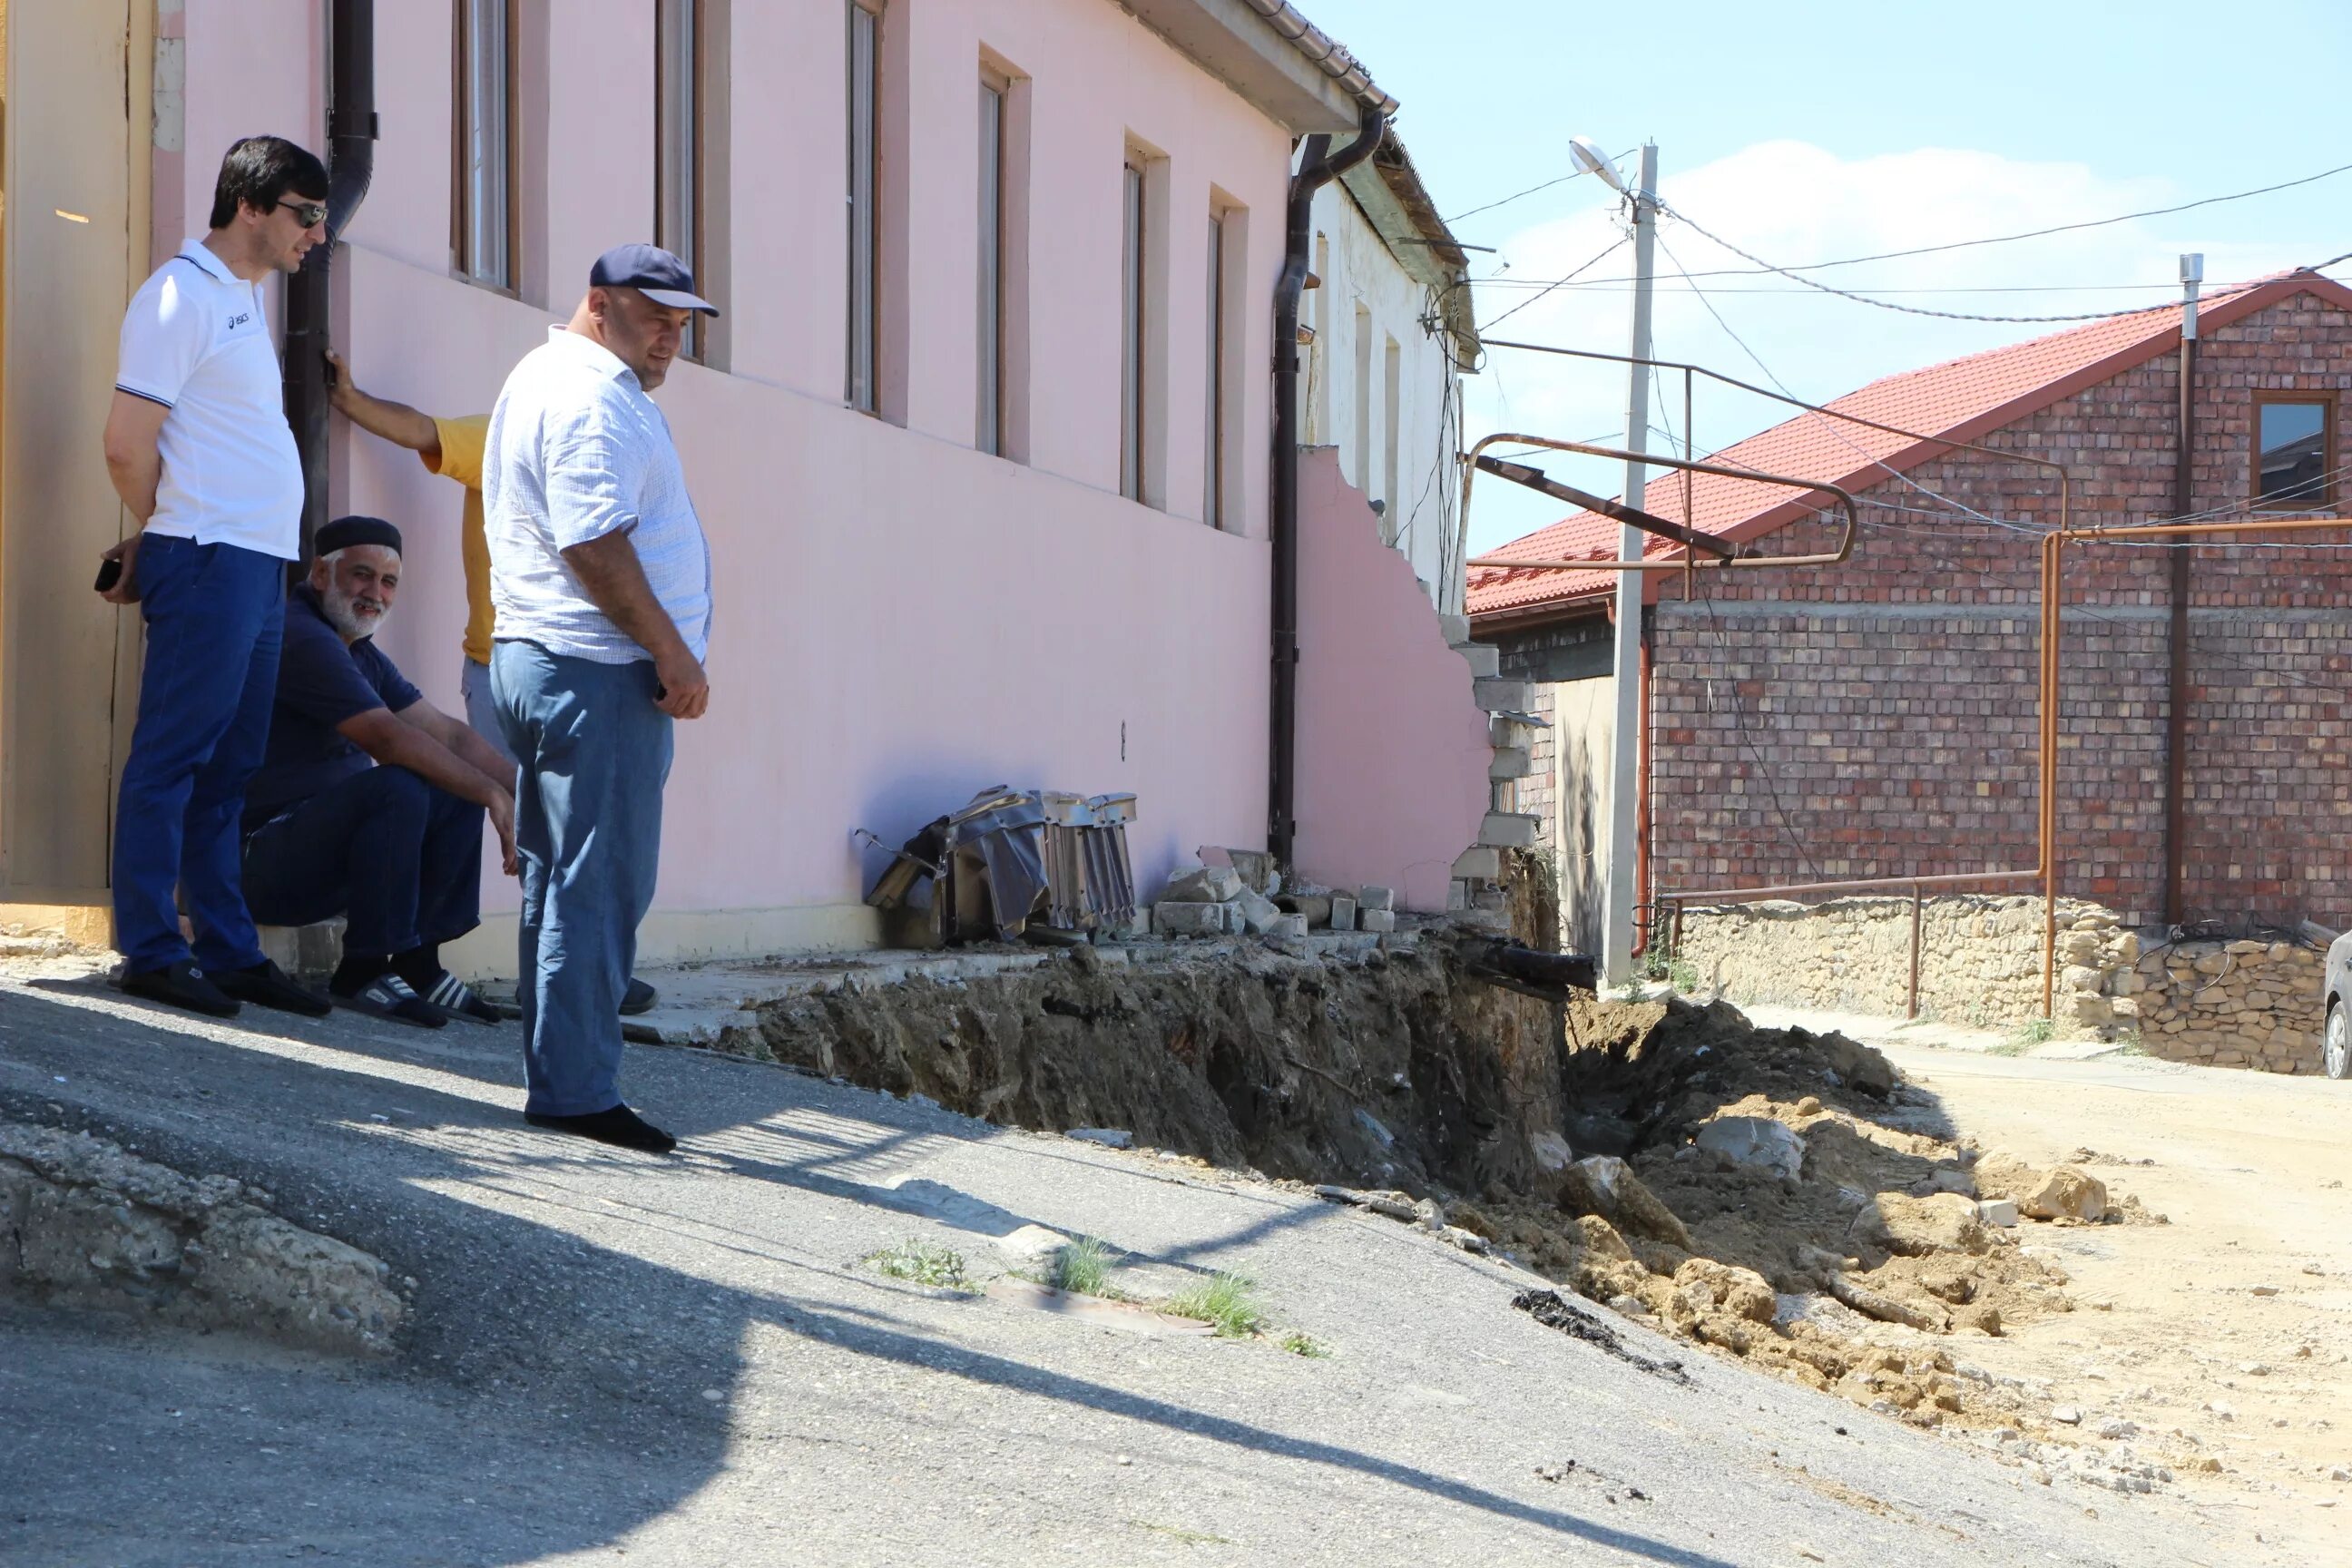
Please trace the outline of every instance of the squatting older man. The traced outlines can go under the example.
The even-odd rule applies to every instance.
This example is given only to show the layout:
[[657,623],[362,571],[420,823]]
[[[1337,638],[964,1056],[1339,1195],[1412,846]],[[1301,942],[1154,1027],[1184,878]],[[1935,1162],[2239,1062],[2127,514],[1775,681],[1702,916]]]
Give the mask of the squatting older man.
[[534,1124],[646,1152],[667,1152],[677,1141],[624,1104],[616,1086],[623,1048],[618,1010],[634,965],[636,929],[653,900],[673,721],[701,717],[710,692],[703,667],[711,614],[711,559],[664,415],[647,395],[664,383],[692,313],[716,314],[678,258],[648,245],[617,247],[596,260],[579,309],[512,371],[492,414],[485,494],[496,625],[491,667],[493,701],[518,768],[516,822],[523,879],[518,988],[526,1031],[527,1119]]
[[450,1015],[494,1025],[501,1016],[443,966],[439,948],[478,926],[484,818],[497,833],[509,875],[516,873],[509,763],[486,740],[424,699],[373,640],[395,602],[401,577],[401,533],[388,521],[357,516],[340,518],[318,530],[310,574],[286,599],[275,701],[265,759],[246,791],[242,885],[254,915],[268,924],[303,925],[345,915],[344,952],[328,988],[337,1005],[420,1026],[440,1027]]

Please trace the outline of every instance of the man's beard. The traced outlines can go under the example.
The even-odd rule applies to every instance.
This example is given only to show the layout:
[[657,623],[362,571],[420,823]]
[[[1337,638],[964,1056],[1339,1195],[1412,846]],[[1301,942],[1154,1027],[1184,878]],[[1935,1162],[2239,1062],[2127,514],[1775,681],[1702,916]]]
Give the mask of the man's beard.
[[361,615],[357,607],[355,595],[331,589],[320,596],[322,612],[340,635],[348,639],[356,640],[374,635],[388,617],[388,609],[380,610],[372,616]]

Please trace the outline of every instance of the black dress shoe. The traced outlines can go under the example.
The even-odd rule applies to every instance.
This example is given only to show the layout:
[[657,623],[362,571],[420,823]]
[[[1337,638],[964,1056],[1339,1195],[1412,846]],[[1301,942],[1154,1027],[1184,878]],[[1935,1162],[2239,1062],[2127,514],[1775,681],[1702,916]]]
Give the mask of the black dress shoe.
[[219,1018],[236,1017],[240,1010],[238,1003],[227,996],[194,961],[182,960],[162,967],[124,974],[120,985],[126,994]]
[[667,1153],[677,1146],[675,1137],[646,1122],[624,1103],[601,1112],[573,1116],[558,1116],[527,1113],[525,1120],[533,1126],[567,1132],[622,1147],[656,1153]]
[[298,984],[272,961],[266,959],[259,964],[238,970],[216,973],[211,977],[223,994],[236,1000],[312,1017],[325,1016],[332,1010],[329,999]]
[[656,1003],[658,994],[655,987],[633,975],[629,980],[618,1010],[620,1015],[625,1016],[640,1016],[651,1010]]

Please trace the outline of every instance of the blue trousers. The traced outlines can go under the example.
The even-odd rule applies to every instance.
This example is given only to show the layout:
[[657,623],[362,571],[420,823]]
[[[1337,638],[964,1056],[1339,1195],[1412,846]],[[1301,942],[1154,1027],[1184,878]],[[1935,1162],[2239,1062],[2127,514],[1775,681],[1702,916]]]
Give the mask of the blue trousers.
[[453,940],[478,926],[485,808],[437,788],[404,767],[377,766],[346,778],[270,819],[246,838],[243,885],[255,919],[278,925],[306,925],[341,914],[346,916],[345,954],[383,955]]
[[491,668],[494,700],[506,743],[520,761],[514,825],[523,870],[518,994],[524,1027],[529,1113],[562,1116],[593,1114],[622,1103],[616,1084],[623,1047],[618,1009],[635,962],[636,929],[652,902],[657,868],[663,792],[673,755],[673,721],[656,706],[656,676],[649,660],[614,665],[555,655],[526,641],[496,643]]
[[274,700],[282,632],[287,563],[238,546],[151,534],[142,539],[135,567],[147,637],[137,720],[120,785],[112,867],[116,944],[135,973],[190,958],[180,927],[174,886],[183,890],[196,935],[193,957],[215,972],[252,966],[264,960],[240,885],[240,822],[245,787],[263,758]]

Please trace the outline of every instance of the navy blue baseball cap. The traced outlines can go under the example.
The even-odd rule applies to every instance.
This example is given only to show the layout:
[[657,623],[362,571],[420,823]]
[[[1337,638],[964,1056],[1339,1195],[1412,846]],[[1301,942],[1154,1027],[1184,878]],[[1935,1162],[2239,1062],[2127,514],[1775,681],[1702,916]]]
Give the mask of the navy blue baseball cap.
[[664,248],[642,243],[619,246],[604,252],[591,268],[590,286],[619,286],[637,289],[658,304],[674,309],[684,309],[719,316],[719,309],[695,292],[694,275],[681,259]]

